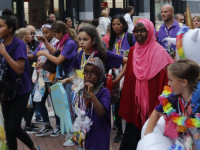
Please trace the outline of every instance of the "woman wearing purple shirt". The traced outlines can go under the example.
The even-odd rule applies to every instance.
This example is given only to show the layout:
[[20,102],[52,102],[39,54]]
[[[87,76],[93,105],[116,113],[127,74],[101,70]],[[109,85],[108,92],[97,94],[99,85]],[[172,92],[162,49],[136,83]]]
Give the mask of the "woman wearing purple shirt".
[[[118,55],[125,56],[127,57],[129,52],[130,47],[134,46],[136,41],[134,36],[132,33],[128,33],[128,25],[123,16],[121,15],[117,15],[113,17],[111,24],[111,31],[109,45],[109,50],[113,52]],[[119,106],[120,102],[116,102],[114,112],[116,120],[115,124],[117,125],[118,129],[118,131],[116,137],[114,138],[114,142],[119,142],[122,138],[123,133],[122,130],[121,118],[118,114],[119,110]],[[121,70],[118,66],[119,70],[120,72]]]
[[[31,89],[31,85],[29,73],[29,66],[27,58],[27,51],[26,46],[23,41],[15,37],[14,36],[17,26],[17,20],[14,16],[14,15],[13,11],[9,9],[5,9],[2,13],[3,16],[0,17],[0,38],[4,38],[4,43],[0,43],[0,53],[2,56],[3,63],[7,62],[9,66],[8,69],[8,73],[10,76],[10,81],[11,79],[15,83],[19,75],[21,76],[21,84],[19,88],[19,92],[16,98],[15,99],[10,101],[6,100],[2,100],[1,103],[2,107],[2,111],[4,119],[5,127],[7,142],[9,149],[10,150],[17,150],[17,138],[21,140],[30,150],[41,150],[38,146],[34,146],[33,142],[32,141],[26,132],[21,128],[21,124],[22,118],[26,109]],[[9,54],[14,47],[14,50],[11,56]]]

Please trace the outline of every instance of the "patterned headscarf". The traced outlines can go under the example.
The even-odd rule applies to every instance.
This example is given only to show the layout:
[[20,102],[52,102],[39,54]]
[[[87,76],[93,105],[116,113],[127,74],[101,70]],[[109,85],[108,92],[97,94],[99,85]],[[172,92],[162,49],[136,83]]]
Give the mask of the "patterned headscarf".
[[106,77],[106,73],[105,68],[103,62],[99,59],[101,58],[96,57],[94,58],[93,58],[87,61],[87,62],[85,66],[87,66],[87,64],[91,64],[96,66],[100,69],[101,75],[100,79],[94,86],[94,94],[97,94],[102,87],[104,86],[104,82]]
[[96,57],[94,58],[90,58],[92,59],[88,60],[85,66],[88,64],[92,64],[98,67],[99,67],[100,70],[102,74],[102,76],[106,77],[106,73],[105,68],[103,62],[99,59],[101,58]]

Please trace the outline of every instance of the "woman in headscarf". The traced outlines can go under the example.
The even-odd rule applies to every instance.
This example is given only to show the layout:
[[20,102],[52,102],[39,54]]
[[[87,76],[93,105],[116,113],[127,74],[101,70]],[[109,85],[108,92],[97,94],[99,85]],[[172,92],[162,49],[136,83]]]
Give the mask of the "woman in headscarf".
[[120,150],[128,149],[129,150],[136,150],[137,144],[140,139],[141,129],[143,125],[148,118],[158,102],[158,97],[161,93],[164,85],[166,85],[168,80],[166,71],[166,67],[171,63],[173,63],[172,59],[162,46],[157,43],[154,32],[154,26],[152,22],[147,19],[143,18],[138,20],[135,27],[133,32],[136,40],[136,44],[129,51],[127,68],[126,70],[124,84],[121,97],[119,114],[122,118],[126,120],[126,127],[125,131],[120,148]]

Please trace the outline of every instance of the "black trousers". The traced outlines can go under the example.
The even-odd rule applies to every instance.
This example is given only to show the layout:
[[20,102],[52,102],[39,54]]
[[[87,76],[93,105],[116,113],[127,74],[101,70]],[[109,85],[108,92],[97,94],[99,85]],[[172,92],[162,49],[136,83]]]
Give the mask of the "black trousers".
[[137,128],[136,127],[134,124],[130,123],[126,123],[126,127],[122,140],[120,147],[120,149],[118,150],[136,150],[137,146],[138,143],[141,137],[141,130]]
[[5,129],[7,142],[9,149],[10,150],[17,150],[17,138],[23,142],[27,147],[31,149],[34,145],[31,139],[27,133],[21,128],[21,124],[22,118],[25,112],[29,97],[30,92],[25,94],[17,97],[15,99],[11,101],[7,101],[5,100],[1,102],[2,107],[2,111],[4,119]]
[[115,104],[114,113],[116,121],[115,120],[116,125],[118,128],[118,133],[116,134],[122,134],[122,119],[119,115],[119,114],[120,100],[119,102]]
[[29,127],[30,127],[30,126],[35,109],[36,105],[36,104],[37,103],[33,102],[33,97],[32,95],[32,100],[33,108],[26,108],[24,115],[24,118],[26,122],[26,126]]

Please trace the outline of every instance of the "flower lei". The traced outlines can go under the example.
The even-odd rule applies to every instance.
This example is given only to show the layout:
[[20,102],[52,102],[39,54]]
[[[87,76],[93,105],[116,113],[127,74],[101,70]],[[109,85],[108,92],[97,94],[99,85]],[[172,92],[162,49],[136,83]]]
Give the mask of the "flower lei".
[[173,109],[172,104],[168,101],[167,97],[172,93],[172,91],[169,86],[165,86],[163,91],[161,95],[159,97],[160,103],[162,104],[164,113],[166,113],[166,114],[174,123],[178,125],[178,127],[177,131],[180,132],[186,132],[187,128],[195,127],[196,128],[200,128],[200,114],[195,114],[195,118],[188,118],[184,116],[180,116],[176,111],[177,110]]
[[121,38],[117,40],[117,38],[114,46],[115,46],[115,53],[119,55],[119,46],[121,49],[121,44],[125,35],[125,34],[124,32],[121,36]]

